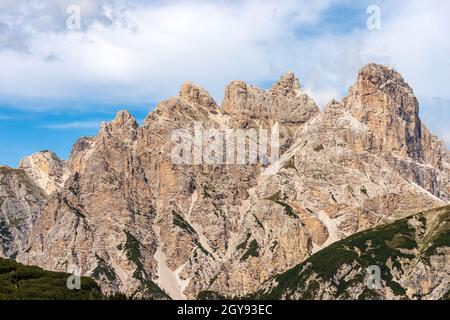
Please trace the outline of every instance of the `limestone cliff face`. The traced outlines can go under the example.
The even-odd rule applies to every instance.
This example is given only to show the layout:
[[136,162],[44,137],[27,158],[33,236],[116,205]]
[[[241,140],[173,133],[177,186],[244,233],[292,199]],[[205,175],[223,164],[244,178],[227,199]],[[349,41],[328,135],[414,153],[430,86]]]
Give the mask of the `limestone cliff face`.
[[287,72],[269,90],[265,91],[241,81],[233,81],[227,86],[221,108],[225,116],[228,120],[228,126],[235,128],[269,128],[276,123],[280,126],[280,146],[282,152],[286,152],[297,136],[303,125],[320,113],[319,109],[315,102],[305,93],[301,89],[300,82],[292,72]]
[[15,258],[18,253],[24,250],[27,242],[28,236],[37,218],[39,217],[47,199],[47,194],[29,179],[23,170],[17,170],[8,167],[0,166],[0,257]]
[[[195,298],[200,291],[210,290],[229,295],[241,295],[256,291],[261,283],[303,261],[315,252],[354,233],[423,209],[439,206],[449,201],[449,166],[447,150],[439,139],[429,134],[417,116],[418,106],[412,92],[397,73],[382,66],[372,65],[362,70],[348,97],[341,102],[332,101],[322,114],[314,102],[301,89],[298,79],[291,73],[287,73],[267,91],[236,81],[227,86],[223,103],[220,108],[205,90],[191,83],[183,84],[179,95],[161,102],[140,127],[128,111],[119,112],[114,121],[103,125],[96,137],[80,139],[75,145],[68,163],[71,174],[61,191],[53,194],[32,232],[27,249],[19,253],[19,259],[53,270],[64,271],[72,264],[82,268],[83,273],[97,278],[105,291],[123,291],[130,295],[161,298]],[[180,128],[193,136],[196,122],[206,129],[248,129],[269,128],[277,122],[280,128],[281,159],[269,165],[174,164],[171,157],[174,145],[171,134]]]
[[438,197],[446,200],[450,199],[448,174],[450,166],[450,159],[444,143],[437,137],[431,134],[419,118],[419,105],[413,91],[400,74],[393,69],[383,66],[372,64],[363,68],[359,73],[357,82],[349,89],[349,95],[342,101],[342,108],[348,112],[370,130],[362,137],[363,141],[361,147],[365,150],[388,158],[392,165],[397,167],[404,177],[418,184]]
[[249,85],[242,81],[234,81],[225,89],[225,97],[222,106],[222,110],[227,114],[238,116],[246,115],[250,118],[261,120],[273,120],[291,124],[303,124],[320,111],[314,101],[306,94],[301,89],[299,81],[292,72],[288,72],[276,83],[267,91]]
[[60,159],[55,153],[48,151],[41,151],[43,152],[36,153],[21,160],[18,168],[21,169],[26,173],[28,177],[49,194],[60,190],[70,175],[70,172],[66,162]]

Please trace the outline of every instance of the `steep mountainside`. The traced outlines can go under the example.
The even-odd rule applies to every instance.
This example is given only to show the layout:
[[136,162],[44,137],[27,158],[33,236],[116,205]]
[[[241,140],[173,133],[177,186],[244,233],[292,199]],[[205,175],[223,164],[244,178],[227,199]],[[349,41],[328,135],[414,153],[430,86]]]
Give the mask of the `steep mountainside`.
[[18,252],[24,249],[30,232],[36,220],[39,216],[47,200],[47,194],[30,180],[23,170],[18,170],[7,167],[0,166],[0,257],[4,257],[15,258]]
[[[111,123],[104,124],[96,137],[82,138],[75,144],[68,163],[71,174],[60,191],[53,193],[31,233],[28,247],[19,253],[18,259],[50,270],[65,271],[70,264],[79,266],[85,274],[97,278],[106,292],[122,291],[135,297],[195,298],[200,291],[210,290],[225,294],[247,294],[253,292],[266,280],[291,268],[326,246],[355,233],[418,211],[443,205],[450,200],[449,180],[450,174],[449,154],[443,143],[429,133],[418,117],[418,105],[411,89],[397,72],[381,65],[368,65],[361,70],[347,97],[340,102],[332,101],[322,113],[313,101],[302,90],[298,79],[289,71],[267,91],[234,80],[226,89],[221,108],[205,90],[191,83],[182,85],[179,95],[161,102],[140,126],[127,111],[121,111]],[[198,123],[205,129],[257,129],[279,125],[281,158],[270,165],[175,164],[171,157],[174,144],[170,136],[177,128],[193,134]],[[203,144],[207,145],[212,139],[203,136]]]
[[[252,298],[261,299],[450,299],[450,206],[441,208],[421,213],[353,235],[318,252],[302,263],[267,282]],[[371,266],[379,266],[381,273],[381,285],[377,288],[371,289],[366,285],[371,282],[367,268]]]

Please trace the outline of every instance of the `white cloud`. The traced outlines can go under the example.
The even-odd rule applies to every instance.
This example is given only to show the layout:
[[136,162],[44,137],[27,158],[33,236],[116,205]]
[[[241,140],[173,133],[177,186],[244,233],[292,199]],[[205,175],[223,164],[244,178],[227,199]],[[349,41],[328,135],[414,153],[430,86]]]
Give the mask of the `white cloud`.
[[59,130],[78,129],[97,129],[99,128],[102,121],[98,120],[88,120],[86,121],[78,121],[62,123],[54,124],[49,124],[42,126],[43,128]]
[[[360,67],[369,62],[385,63],[396,67],[415,90],[431,127],[440,133],[450,120],[450,113],[437,110],[432,97],[450,98],[450,43],[448,39],[450,2],[414,0],[385,1],[366,1],[367,5],[379,2],[383,21],[381,30],[369,31],[365,25],[366,8],[361,4],[361,25],[342,31],[325,28],[324,12],[337,2],[349,6],[349,0],[285,1],[266,0],[214,1],[191,0],[187,1],[54,1],[2,1],[3,6],[16,8],[18,18],[10,17],[8,33],[3,35],[5,44],[13,33],[20,42],[0,47],[0,95],[28,98],[86,99],[98,102],[109,101],[156,101],[175,94],[183,81],[191,80],[205,87],[220,101],[225,86],[230,80],[241,79],[257,85],[267,84],[289,69],[297,73],[305,89],[323,106],[329,99],[342,97],[353,82]],[[65,5],[75,2],[82,5],[83,32],[69,32],[64,29],[66,16]],[[344,22],[347,17],[333,17]]]
[[450,149],[450,129],[447,129],[446,131],[441,134],[441,137],[446,144],[448,149],[449,147]]
[[[242,79],[259,84],[272,77],[274,72],[283,73],[288,64],[272,63],[291,49],[291,43],[295,41],[293,29],[319,22],[320,13],[328,7],[332,0],[306,1],[261,1],[251,0],[231,3],[223,1],[174,1],[140,6],[123,11],[113,11],[109,16],[116,17],[120,23],[105,24],[94,20],[84,32],[61,32],[56,28],[46,32],[44,27],[35,28],[33,33],[26,38],[27,52],[4,50],[0,52],[0,95],[20,96],[24,97],[73,98],[87,96],[97,99],[127,97],[133,99],[159,99],[175,94],[182,81],[192,80],[205,86],[216,96],[222,95],[225,84],[233,79]],[[60,18],[49,21],[64,21]],[[296,58],[288,55],[289,61]],[[58,10],[59,17],[64,11]]]
[[421,96],[432,97],[450,93],[448,83],[450,79],[450,42],[448,36],[448,30],[450,30],[450,20],[447,15],[450,10],[450,1],[425,1],[416,0],[412,1],[400,1],[396,7],[392,9],[391,17],[384,23],[381,31],[369,33],[365,49],[372,54],[379,56],[385,61],[393,65],[401,72],[414,88],[416,93]]

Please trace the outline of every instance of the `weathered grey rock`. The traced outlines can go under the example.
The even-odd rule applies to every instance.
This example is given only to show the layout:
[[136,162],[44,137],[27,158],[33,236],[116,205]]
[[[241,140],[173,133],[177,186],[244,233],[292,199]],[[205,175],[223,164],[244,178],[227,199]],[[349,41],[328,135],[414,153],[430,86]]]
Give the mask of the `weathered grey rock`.
[[23,170],[18,170],[3,166],[0,166],[0,257],[15,258],[18,252],[22,252],[25,248],[29,234],[36,220],[40,215],[48,196],[46,192],[33,183],[27,176]]

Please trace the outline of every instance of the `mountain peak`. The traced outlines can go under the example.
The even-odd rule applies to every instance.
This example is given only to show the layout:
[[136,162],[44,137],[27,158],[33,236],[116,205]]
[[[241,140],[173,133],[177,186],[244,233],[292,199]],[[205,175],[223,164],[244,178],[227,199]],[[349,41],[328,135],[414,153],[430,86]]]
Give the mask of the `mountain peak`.
[[285,123],[298,124],[303,124],[320,112],[315,102],[306,94],[301,91],[299,80],[292,72],[287,72],[270,89],[266,91],[257,87],[250,85],[243,81],[232,81],[226,88],[223,102],[222,103],[222,109],[226,114],[233,115],[240,117],[246,116],[252,119],[256,119],[265,120],[269,119]]
[[423,137],[429,133],[423,128],[419,115],[419,103],[411,88],[405,81],[401,74],[392,68],[387,66],[372,63],[363,67],[359,72],[356,83],[350,88],[348,96],[343,99],[343,105],[354,117],[366,125],[375,134],[371,142],[371,150],[378,152],[385,151],[393,153],[401,157],[409,157],[413,159],[422,161],[430,156],[424,154]]
[[121,110],[119,111],[118,111],[115,118],[111,123],[113,126],[118,127],[128,126],[129,127],[136,128],[139,126],[136,120],[132,114],[127,110]]
[[378,72],[387,73],[394,72],[398,73],[391,67],[390,66],[376,63],[369,63],[361,68],[359,72],[360,74],[366,72],[370,71],[373,72]]
[[60,190],[63,186],[70,174],[66,161],[61,160],[53,151],[45,150],[26,157],[21,160],[19,165],[19,169],[22,169],[33,182],[49,194]]
[[215,101],[205,89],[193,83],[188,81],[188,82],[183,83],[180,89],[179,96],[190,103],[197,104],[208,109],[213,110],[217,109],[217,104]]
[[405,81],[402,75],[397,71],[393,68],[385,65],[372,63],[361,68],[358,74],[358,78],[357,83],[361,84],[370,90],[376,89],[381,91],[389,95],[395,95],[398,93],[405,95],[414,95],[413,91],[409,85]]
[[280,80],[275,83],[270,90],[271,92],[279,94],[286,96],[296,96],[301,90],[301,88],[299,80],[292,71],[287,71],[280,79]]
[[128,110],[122,110],[116,113],[116,117],[111,122],[103,123],[101,126],[99,136],[102,136],[108,138],[114,137],[118,139],[123,142],[128,143],[134,140],[136,136],[139,125],[136,120],[131,114]]

